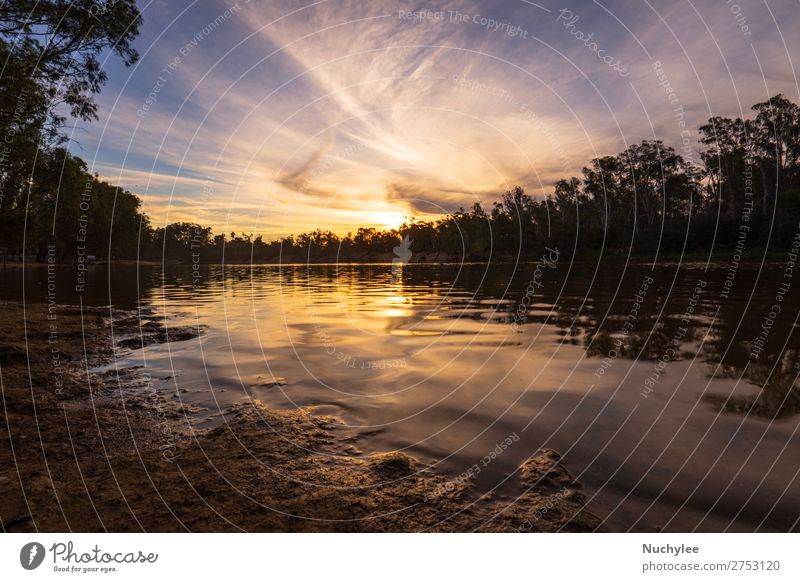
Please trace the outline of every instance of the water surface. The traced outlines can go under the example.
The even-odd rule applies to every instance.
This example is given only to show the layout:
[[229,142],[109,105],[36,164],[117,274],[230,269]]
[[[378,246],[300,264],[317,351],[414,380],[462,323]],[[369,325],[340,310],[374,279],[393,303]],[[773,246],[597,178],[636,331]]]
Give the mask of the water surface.
[[[199,339],[150,347],[123,355],[122,365],[144,365],[164,392],[208,409],[199,415],[202,427],[225,421],[218,413],[235,402],[254,397],[275,408],[309,407],[341,418],[346,424],[333,454],[362,455],[377,451],[403,450],[455,479],[478,462],[476,490],[512,500],[519,493],[513,472],[540,447],[557,449],[610,529],[744,531],[797,529],[800,515],[800,400],[795,384],[800,363],[797,334],[798,292],[781,292],[784,264],[740,265],[733,275],[727,266],[699,264],[625,265],[563,264],[555,268],[528,263],[501,265],[405,266],[399,272],[390,265],[252,266],[203,267],[198,273],[186,267],[92,267],[85,292],[75,293],[72,269],[58,269],[49,276],[59,303],[109,305],[164,317],[169,325],[204,325],[207,331]],[[44,301],[49,275],[43,268],[4,270],[3,298]],[[486,463],[486,456],[511,435],[516,442]]]

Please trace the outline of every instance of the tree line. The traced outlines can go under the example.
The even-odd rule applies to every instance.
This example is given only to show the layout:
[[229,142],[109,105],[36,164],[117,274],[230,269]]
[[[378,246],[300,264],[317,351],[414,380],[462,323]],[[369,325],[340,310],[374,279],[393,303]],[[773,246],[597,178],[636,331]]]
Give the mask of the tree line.
[[137,195],[92,175],[85,162],[68,151],[66,132],[70,120],[92,120],[98,116],[94,97],[107,79],[98,57],[111,50],[129,67],[139,58],[132,45],[142,21],[134,0],[18,0],[0,5],[0,133],[0,253],[44,260],[48,248],[55,248],[58,260],[69,261],[81,252],[102,259],[137,259],[221,262],[388,260],[405,237],[414,255],[473,259],[531,257],[548,245],[575,252],[605,250],[612,253],[664,251],[669,253],[732,250],[745,240],[747,249],[788,249],[800,222],[800,107],[781,94],[754,105],[749,119],[713,117],[699,128],[700,155],[698,165],[659,140],[644,140],[615,155],[595,158],[578,175],[557,180],[550,195],[536,199],[517,186],[486,207],[479,202],[433,221],[410,219],[398,229],[384,230],[365,227],[343,236],[324,229],[271,241],[250,233],[215,234],[209,226],[180,222],[161,228],[153,227]]

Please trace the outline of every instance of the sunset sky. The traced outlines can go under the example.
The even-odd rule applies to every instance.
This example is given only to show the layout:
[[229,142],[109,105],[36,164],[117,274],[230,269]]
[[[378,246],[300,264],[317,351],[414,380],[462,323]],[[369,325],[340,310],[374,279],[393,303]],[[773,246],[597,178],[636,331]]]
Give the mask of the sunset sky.
[[800,102],[794,58],[800,60],[800,19],[787,17],[798,9],[797,0],[608,1],[500,0],[496,2],[298,1],[255,0],[178,2],[158,0],[139,3],[145,22],[136,44],[142,60],[127,70],[112,56],[105,65],[110,79],[99,98],[100,120],[76,128],[73,149],[102,177],[141,195],[155,226],[179,220],[197,221],[222,232],[255,232],[270,238],[320,227],[342,232],[362,226],[396,226],[407,216],[422,218],[493,199],[517,183],[535,195],[549,194],[556,179],[578,174],[591,157],[615,153],[642,139],[661,139],[697,160],[697,127],[712,115],[749,116],[749,106],[779,92]]

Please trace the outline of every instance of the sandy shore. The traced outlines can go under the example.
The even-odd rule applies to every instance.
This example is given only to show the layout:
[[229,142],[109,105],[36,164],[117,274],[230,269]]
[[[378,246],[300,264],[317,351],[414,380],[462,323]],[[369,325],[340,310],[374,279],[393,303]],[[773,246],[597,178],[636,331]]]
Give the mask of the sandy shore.
[[147,375],[136,369],[113,369],[100,374],[89,371],[100,365],[113,363],[115,352],[154,342],[179,341],[197,334],[198,330],[169,330],[152,321],[143,326],[134,314],[76,307],[4,304],[0,312],[0,374],[4,422],[0,428],[0,524],[5,531],[593,531],[600,521],[584,508],[585,498],[553,450],[539,451],[516,473],[527,491],[513,503],[473,494],[467,481],[449,481],[402,453],[388,453],[356,458],[334,453],[336,418],[311,414],[306,410],[274,411],[252,401],[227,409],[219,427],[201,430],[194,426],[192,406],[154,389]]

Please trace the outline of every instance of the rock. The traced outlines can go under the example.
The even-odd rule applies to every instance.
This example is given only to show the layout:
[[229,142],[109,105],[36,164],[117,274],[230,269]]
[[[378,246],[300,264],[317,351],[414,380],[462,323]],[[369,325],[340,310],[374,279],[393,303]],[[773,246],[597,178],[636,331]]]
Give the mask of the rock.
[[268,379],[260,380],[252,386],[266,388],[270,388],[284,386],[287,384],[285,378],[279,377],[272,377]]
[[134,334],[117,342],[120,347],[131,349],[139,349],[151,345],[172,342],[184,341],[198,337],[205,332],[204,326],[185,326],[165,327],[154,322],[149,322],[140,326]]
[[568,471],[560,464],[561,456],[555,451],[551,449],[540,449],[521,466],[520,477],[524,484],[546,489],[561,489],[579,487]]
[[409,456],[400,452],[390,452],[388,453],[380,453],[372,456],[369,462],[370,468],[377,473],[384,479],[398,479],[409,475],[414,472],[414,460]]

